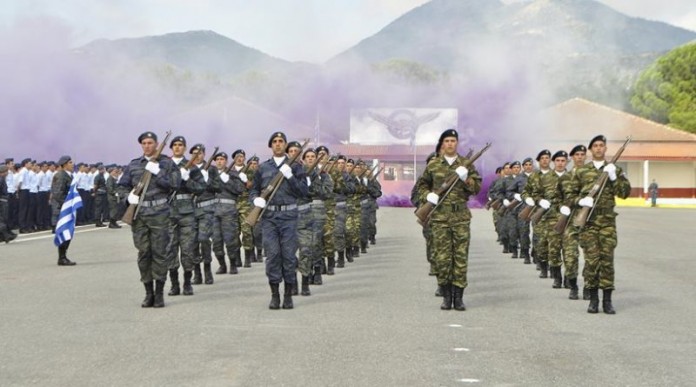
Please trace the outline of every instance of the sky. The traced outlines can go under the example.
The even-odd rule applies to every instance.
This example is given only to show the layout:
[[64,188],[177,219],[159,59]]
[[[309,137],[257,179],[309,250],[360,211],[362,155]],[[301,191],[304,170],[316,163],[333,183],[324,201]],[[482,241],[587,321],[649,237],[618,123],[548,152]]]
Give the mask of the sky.
[[[57,18],[71,29],[72,46],[78,46],[99,38],[112,39],[153,35],[194,30],[211,30],[266,53],[286,60],[322,63],[379,31],[392,21],[410,10],[427,2],[427,0],[275,0],[252,1],[240,0],[4,0],[0,13],[0,26],[9,28],[22,19],[42,17]],[[600,0],[605,4],[625,14],[668,23],[696,31],[696,2],[692,0]]]

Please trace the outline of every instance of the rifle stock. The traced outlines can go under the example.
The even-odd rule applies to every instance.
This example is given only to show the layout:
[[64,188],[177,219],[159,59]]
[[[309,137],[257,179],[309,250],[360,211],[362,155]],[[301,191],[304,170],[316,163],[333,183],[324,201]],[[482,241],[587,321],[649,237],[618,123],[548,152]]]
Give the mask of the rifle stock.
[[[121,220],[130,226],[136,218],[139,211],[140,205],[143,201],[153,175],[146,169],[133,191],[134,194],[139,196],[139,202],[136,204],[129,204]],[[158,160],[172,132],[167,130],[164,140],[159,145],[153,157],[154,160]]]
[[[601,174],[597,179],[589,192],[587,196],[592,197],[596,200],[600,198],[604,188],[608,179],[608,173],[603,170]],[[581,207],[573,219],[573,224],[578,227],[584,227],[594,208],[594,207]],[[621,147],[615,154],[609,163],[615,164],[625,150],[631,140],[632,136],[629,136]]]
[[556,233],[560,234],[564,234],[570,219],[573,215],[572,211],[571,214],[566,216],[566,215],[561,214],[558,220],[554,226],[553,229]]
[[538,223],[547,210],[540,206],[538,206],[532,213],[530,217],[530,221],[533,225],[534,224]]
[[525,204],[525,206],[520,212],[518,215],[518,219],[523,220],[521,221],[529,222],[531,217],[532,213],[536,207],[536,205],[532,206]]

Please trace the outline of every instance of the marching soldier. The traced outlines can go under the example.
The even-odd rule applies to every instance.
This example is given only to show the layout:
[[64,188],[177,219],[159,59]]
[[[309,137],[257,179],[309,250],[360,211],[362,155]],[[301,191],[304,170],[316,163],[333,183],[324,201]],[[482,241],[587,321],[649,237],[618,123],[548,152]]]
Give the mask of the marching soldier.
[[[433,247],[432,234],[430,223],[427,223],[422,230],[422,234],[426,242],[426,258],[429,264],[429,276],[436,276],[437,267],[432,252]],[[423,176],[421,175],[412,189],[410,199],[415,208],[419,208],[421,205],[418,192],[419,183]],[[426,166],[437,157],[437,153],[433,152],[426,157]],[[442,296],[442,287],[438,285],[435,296],[439,297]]]
[[0,165],[0,241],[8,243],[17,237],[8,226],[8,200],[9,196],[8,191],[8,186],[6,180],[8,173],[8,167],[5,165]]
[[[550,172],[549,166],[551,154],[549,150],[545,149],[538,153],[536,160],[539,164],[539,170],[534,171],[528,178],[527,183],[521,196],[527,206],[536,207],[541,194],[541,178]],[[540,253],[538,249],[540,245],[539,237],[543,234],[542,228],[536,225],[532,225],[533,232],[534,236],[532,242],[532,256],[540,273],[539,278],[548,278],[548,264],[546,256],[540,259]]]
[[[446,310],[454,309],[461,311],[466,310],[462,298],[464,290],[468,285],[467,274],[471,213],[467,205],[469,197],[477,195],[481,188],[481,178],[473,165],[467,165],[467,159],[457,154],[458,134],[455,129],[448,129],[441,134],[437,149],[442,149],[442,153],[428,165],[417,185],[421,203],[427,201],[437,206],[430,219],[433,236],[433,253],[437,268],[438,285],[442,286],[443,298],[441,309]],[[434,192],[452,173],[456,173],[459,179],[448,195],[441,198]]]
[[[369,201],[366,231],[368,239],[370,244],[375,245],[376,243],[376,235],[377,231],[376,226],[377,221],[376,212],[378,209],[377,199],[382,196],[382,190],[381,185],[377,179],[377,175],[368,174],[366,178],[367,190],[369,194],[368,201]],[[375,173],[379,173],[376,170]]]
[[[214,212],[213,225],[213,251],[220,265],[220,271],[224,274],[225,254],[226,249],[230,264],[230,274],[238,273],[237,264],[241,259],[237,205],[239,195],[243,192],[247,178],[243,172],[240,176],[236,173],[228,173],[227,166],[228,158],[226,152],[218,152],[215,156],[215,166],[218,172],[217,177],[220,188],[216,195],[217,199]],[[213,284],[212,272],[209,265],[204,265],[205,269],[206,284]]]
[[[490,204],[497,200],[494,196],[496,191],[497,192],[504,176],[502,173],[503,167],[497,167],[495,173],[496,177],[494,181],[489,185],[487,196],[488,200],[487,209]],[[500,228],[499,226],[500,216],[497,211],[493,208],[492,214],[492,218],[497,236],[497,242],[502,243]]]
[[[258,223],[253,227],[253,246],[256,250],[255,254],[257,262],[263,262],[263,251],[262,234],[261,229],[260,222],[256,222]],[[258,169],[258,165],[259,159],[257,156],[252,156],[247,163],[248,165],[247,176],[252,187],[253,185],[253,180]]]
[[512,254],[511,258],[518,258],[518,248],[519,238],[517,232],[517,225],[516,208],[509,208],[514,200],[514,195],[516,192],[516,182],[521,170],[521,165],[519,161],[514,161],[510,163],[510,174],[502,180],[502,185],[500,189],[503,193],[503,213],[501,221],[506,232],[507,232],[508,252]]
[[345,259],[349,262],[354,262],[346,241],[346,227],[348,206],[347,205],[347,197],[354,192],[354,186],[346,171],[346,157],[342,155],[338,155],[336,161],[336,168],[332,169],[331,177],[334,182],[334,191],[336,203],[335,212],[334,247],[338,254],[336,268],[343,268],[345,265]]
[[366,190],[360,184],[357,177],[361,172],[363,167],[362,163],[357,163],[349,158],[346,163],[346,168],[351,171],[348,175],[348,180],[354,188],[354,192],[347,197],[346,239],[347,249],[346,255],[350,254],[350,258],[355,258],[360,256],[359,244],[360,240],[361,212],[361,196]]
[[[214,217],[215,207],[217,203],[216,193],[220,191],[220,182],[217,168],[207,168],[205,158],[206,152],[205,147],[201,144],[196,144],[188,151],[195,159],[194,165],[200,170],[203,176],[203,180],[206,184],[206,189],[201,193],[195,196],[194,201],[195,207],[194,212],[196,220],[197,238],[197,245],[194,250],[195,254],[194,263],[194,277],[191,283],[197,285],[203,283],[200,263],[210,266],[212,262],[212,242]],[[222,274],[227,271],[223,255],[217,274]],[[236,273],[236,266],[232,265],[230,269],[230,274]],[[212,278],[211,274],[208,278]]]
[[[61,170],[55,174],[52,182],[51,189],[52,219],[52,225],[55,229],[58,224],[63,203],[64,203],[70,189],[71,183],[73,179],[73,171],[74,165],[70,156],[62,156],[57,163],[61,166]],[[70,245],[71,239],[61,243],[58,247],[59,258],[57,264],[60,266],[74,266],[76,263],[67,258],[67,251]]]
[[[336,263],[334,239],[334,233],[336,218],[336,203],[334,189],[334,182],[328,169],[333,168],[330,164],[335,164],[335,158],[329,158],[329,149],[325,146],[318,146],[315,150],[319,159],[323,158],[324,162],[317,167],[318,168],[321,180],[331,185],[331,192],[326,193],[324,201],[326,216],[326,220],[324,224],[322,235],[323,255],[327,258],[326,267],[326,274],[330,275],[334,275],[334,270]],[[327,170],[323,170],[326,165]]]
[[[308,188],[305,174],[301,166],[297,164],[291,166],[287,164],[288,158],[285,152],[287,143],[287,138],[283,132],[274,132],[267,143],[273,154],[272,158],[264,162],[256,173],[253,186],[250,192],[250,198],[255,206],[264,209],[261,220],[262,226],[264,248],[266,255],[266,272],[271,290],[272,297],[269,305],[269,309],[280,309],[279,283],[285,281],[284,297],[282,307],[286,309],[293,309],[292,293],[296,283],[297,258],[295,254],[297,250],[297,200],[308,195]],[[260,196],[262,192],[271,182],[278,173],[282,173],[283,179],[268,202]]]
[[[139,204],[139,212],[132,224],[133,243],[138,250],[138,265],[142,281],[146,291],[146,295],[141,307],[164,307],[164,301],[163,292],[169,266],[167,251],[170,237],[169,232],[169,211],[168,198],[174,187],[179,187],[181,177],[179,171],[169,157],[162,155],[154,159],[158,144],[156,134],[152,132],[146,132],[137,137],[143,152],[142,156],[131,160],[119,182],[119,185],[131,190],[127,200],[131,204]],[[133,190],[139,183],[146,171],[151,172],[152,178],[145,192],[140,193],[145,196],[141,202],[139,196],[135,194]]]
[[[244,262],[243,266],[247,268],[251,267],[251,263],[256,261],[256,256],[253,241],[253,231],[251,227],[245,220],[248,214],[251,209],[251,205],[248,199],[248,192],[253,182],[249,178],[249,174],[244,172],[245,166],[245,159],[246,155],[243,149],[238,149],[232,153],[233,165],[231,170],[245,177],[244,187],[243,191],[239,196],[237,202],[237,210],[238,216],[237,223],[238,230],[241,230],[241,245],[244,251]],[[242,262],[234,262],[238,267]],[[241,261],[241,253],[240,260]]]
[[522,172],[518,175],[513,188],[515,200],[520,203],[514,211],[514,216],[516,220],[515,227],[517,231],[517,237],[519,241],[520,253],[520,258],[524,258],[524,264],[530,264],[530,222],[519,218],[519,214],[524,206],[524,202],[521,196],[527,184],[529,177],[533,172],[533,159],[528,157],[523,160],[522,165]]
[[[490,191],[492,199],[502,202],[505,200],[506,190],[506,182],[511,173],[510,163],[508,161],[503,165],[501,177]],[[510,253],[509,244],[509,233],[506,222],[504,221],[504,217],[499,214],[497,228],[499,231],[500,241],[503,246],[503,254],[507,254]]]
[[[615,314],[615,310],[612,304],[612,293],[615,288],[614,283],[614,251],[617,245],[615,197],[624,199],[629,196],[631,188],[630,183],[621,169],[612,164],[605,161],[606,148],[606,138],[602,135],[598,135],[590,141],[588,149],[592,154],[592,161],[577,169],[571,181],[571,190],[572,194],[568,199],[578,206],[592,208],[591,213],[584,227],[580,232],[580,245],[583,249],[585,261],[584,273],[585,285],[590,290],[590,302],[587,313],[598,313],[599,298],[598,289],[603,289],[603,311],[607,314]],[[608,173],[608,181],[598,197],[588,196],[600,175],[604,172]]]
[[554,280],[552,288],[562,288],[561,258],[562,250],[562,236],[552,230],[560,217],[559,209],[562,199],[559,189],[559,180],[566,172],[567,152],[560,150],[555,153],[551,159],[554,164],[553,172],[548,173],[542,176],[540,180],[540,190],[538,196],[538,204],[544,211],[542,218],[537,224],[535,229],[540,231],[540,236],[538,244],[538,249],[542,262],[546,261],[550,272],[550,277]]

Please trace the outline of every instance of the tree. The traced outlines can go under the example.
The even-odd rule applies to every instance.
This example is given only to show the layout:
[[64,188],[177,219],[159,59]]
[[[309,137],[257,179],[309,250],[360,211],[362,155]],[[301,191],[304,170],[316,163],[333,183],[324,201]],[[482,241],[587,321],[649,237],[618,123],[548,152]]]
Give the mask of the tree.
[[696,133],[696,41],[671,51],[658,59],[641,74],[634,87],[631,105],[640,116],[694,133]]

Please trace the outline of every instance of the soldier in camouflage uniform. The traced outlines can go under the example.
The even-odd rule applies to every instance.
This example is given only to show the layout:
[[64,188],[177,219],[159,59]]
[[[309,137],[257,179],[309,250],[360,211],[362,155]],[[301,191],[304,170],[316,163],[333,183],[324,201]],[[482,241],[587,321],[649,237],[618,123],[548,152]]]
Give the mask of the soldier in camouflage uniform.
[[347,256],[349,253],[352,259],[360,256],[359,242],[360,240],[361,214],[361,197],[366,191],[364,187],[360,185],[357,177],[362,172],[364,166],[358,163],[349,158],[346,163],[346,168],[352,172],[348,175],[348,179],[354,188],[354,192],[347,197],[347,209],[346,232]]
[[[494,194],[499,188],[499,184],[501,184],[501,179],[504,177],[502,173],[503,167],[497,167],[495,172],[496,176],[495,180],[491,184],[488,189],[487,196],[489,203],[491,203],[497,199],[494,198]],[[500,216],[495,209],[492,212],[492,218],[497,236],[497,242],[502,243],[501,237],[501,233],[499,227]]]
[[[52,225],[55,231],[59,219],[61,210],[70,188],[74,176],[73,171],[74,165],[70,156],[63,156],[59,159],[58,164],[62,169],[56,172],[52,180],[50,197],[52,210]],[[59,256],[57,264],[60,266],[74,266],[76,263],[67,258],[67,251],[70,245],[71,240],[67,240],[58,246],[58,250]]]
[[197,238],[196,221],[194,211],[194,196],[203,193],[207,186],[202,173],[195,165],[189,166],[185,154],[187,147],[185,137],[177,136],[169,143],[173,153],[171,158],[181,175],[181,182],[170,197],[170,215],[169,219],[170,241],[167,252],[170,263],[169,272],[171,283],[170,296],[175,296],[181,293],[178,270],[181,265],[184,270],[184,276],[183,295],[193,295],[191,280],[193,275],[195,251],[197,244]]
[[[248,180],[245,173],[228,171],[227,166],[228,158],[226,152],[218,152],[214,159],[216,168],[218,172],[218,183],[220,188],[216,195],[217,199],[214,212],[213,231],[213,250],[220,265],[220,272],[224,274],[225,256],[225,247],[229,256],[230,268],[230,274],[237,274],[237,262],[241,260],[237,206],[240,194],[244,193],[245,185]],[[208,276],[210,276],[210,283],[212,283],[212,272],[208,273],[209,266],[205,266],[206,283],[209,283]]]
[[329,158],[329,149],[325,146],[320,146],[315,149],[317,153],[317,158],[324,160],[318,167],[321,179],[331,186],[331,191],[325,194],[324,204],[325,208],[326,218],[323,229],[322,241],[323,249],[323,256],[327,258],[326,267],[326,274],[330,275],[334,275],[335,259],[334,233],[336,217],[335,211],[336,207],[335,195],[333,191],[334,187],[334,182],[328,170],[332,166],[325,166],[329,163],[335,163],[335,158]]
[[109,175],[106,181],[107,200],[109,209],[109,223],[108,227],[114,229],[122,228],[117,224],[118,216],[118,212],[119,200],[121,195],[117,186],[116,180],[118,177],[118,167],[111,165],[107,170]]
[[[549,166],[551,154],[549,150],[545,149],[538,153],[536,160],[539,164],[539,170],[534,171],[528,178],[523,192],[520,197],[524,200],[526,206],[530,206],[536,208],[542,192],[541,181],[542,177],[550,172]],[[540,239],[543,234],[543,224],[532,224],[533,233],[532,246],[532,256],[540,273],[539,278],[548,278],[548,264],[545,252],[540,252],[538,247],[542,245]]]
[[524,258],[524,264],[530,264],[530,222],[519,218],[519,214],[524,206],[524,202],[521,195],[524,191],[529,177],[533,172],[533,162],[532,158],[525,158],[522,163],[523,172],[518,175],[513,188],[514,193],[513,197],[519,204],[513,209],[516,222],[515,226],[520,249],[520,258]]
[[[467,274],[471,213],[467,205],[469,198],[476,195],[481,190],[481,178],[474,166],[469,163],[467,159],[457,154],[458,134],[455,129],[447,129],[440,137],[437,149],[442,149],[442,154],[428,164],[418,184],[419,201],[423,202],[427,201],[435,205],[439,204],[432,214],[430,220],[433,236],[433,251],[437,269],[438,284],[443,288],[443,302],[440,309],[448,310],[453,307],[457,310],[466,310],[462,298],[464,290],[468,285]],[[446,197],[441,198],[433,191],[439,188],[455,172],[459,179]]]
[[[200,263],[202,262],[210,267],[212,260],[212,244],[211,239],[213,235],[213,228],[215,208],[218,201],[216,195],[220,190],[220,181],[217,168],[211,167],[206,170],[205,147],[201,144],[196,144],[189,151],[190,154],[196,153],[196,158],[195,165],[201,172],[203,179],[206,183],[206,189],[194,198],[197,235],[197,245],[195,249],[194,266],[194,277],[192,283],[197,285],[203,283],[203,276],[201,270]],[[219,274],[225,273],[227,269],[223,258],[220,264]],[[233,266],[230,270],[231,273],[236,272],[236,266]],[[208,278],[212,278],[211,274]]]
[[[586,147],[583,145],[577,145],[571,151],[569,155],[573,160],[574,165],[572,170],[562,176],[559,180],[559,188],[561,192],[563,200],[559,211],[562,215],[569,218],[562,236],[562,240],[565,272],[565,278],[570,289],[569,299],[578,300],[578,287],[577,283],[579,252],[579,228],[571,223],[573,204],[569,197],[573,196],[571,180],[574,175],[579,168],[584,165],[586,154]],[[589,300],[589,291],[587,291],[587,297]]]
[[345,259],[349,262],[354,262],[346,241],[346,237],[347,215],[348,211],[347,198],[353,193],[355,189],[346,169],[346,158],[342,155],[337,156],[336,166],[331,173],[331,177],[334,182],[334,192],[336,201],[335,214],[336,212],[334,235],[334,247],[338,254],[336,267],[341,268],[345,267]]
[[[432,250],[433,248],[431,224],[429,223],[422,228],[422,234],[426,243],[426,258],[429,265],[429,276],[436,276],[436,265],[433,257]],[[412,189],[410,199],[411,203],[416,209],[420,207],[422,203],[420,201],[418,191],[419,183],[423,176],[422,174],[417,180]],[[426,157],[426,167],[431,161],[437,157],[437,153],[433,152]],[[438,285],[435,296],[442,296],[442,287]]]
[[[614,251],[617,245],[615,197],[624,199],[629,196],[631,189],[630,183],[621,169],[612,164],[605,161],[606,148],[606,138],[600,134],[591,140],[588,149],[592,154],[592,162],[588,163],[577,169],[571,180],[571,186],[569,199],[574,204],[580,207],[590,207],[592,211],[580,233],[580,245],[583,249],[585,262],[583,273],[585,285],[590,290],[590,303],[588,309],[588,313],[597,313],[599,301],[598,294],[598,288],[603,289],[603,313],[612,314],[616,313],[612,304],[612,293],[614,289]],[[598,197],[588,196],[593,187],[602,173],[608,173],[608,180],[601,193]]]
[[[490,191],[492,200],[498,200],[502,202],[505,200],[506,190],[506,183],[511,173],[510,163],[506,162],[503,166],[502,171],[502,176]],[[505,218],[498,212],[499,217],[498,220],[497,229],[499,232],[500,241],[503,246],[503,254],[508,254],[510,251],[508,224],[505,222]]]
[[[139,212],[132,224],[133,243],[138,250],[138,265],[142,281],[146,290],[146,295],[141,307],[164,307],[163,291],[170,263],[166,253],[170,238],[169,229],[169,211],[168,198],[174,188],[179,186],[181,178],[179,171],[169,157],[161,154],[157,160],[152,159],[157,150],[157,136],[151,132],[145,132],[139,136],[138,140],[143,150],[143,155],[132,160],[126,168],[120,180],[119,185],[131,190],[127,201],[131,204],[139,204]],[[153,175],[146,192],[141,193],[144,197],[141,203],[139,197],[132,191],[139,183],[146,171]],[[153,280],[155,283],[153,292]]]
[[502,213],[502,224],[507,233],[508,249],[508,253],[512,253],[512,258],[518,258],[518,247],[519,239],[517,231],[517,220],[516,211],[517,207],[511,208],[517,188],[517,179],[521,170],[521,165],[519,161],[514,161],[510,163],[510,174],[502,180],[503,202],[503,207],[500,209]]
[[[238,173],[244,173],[247,180],[244,185],[244,189],[237,201],[237,207],[238,217],[237,226],[241,231],[241,245],[244,251],[244,267],[250,268],[252,262],[256,262],[256,256],[253,242],[253,231],[251,227],[245,220],[248,214],[251,209],[251,205],[248,199],[248,190],[250,189],[252,182],[247,172],[249,168],[245,168],[245,159],[246,155],[243,149],[239,149],[233,152],[232,157],[234,163],[231,170]],[[236,262],[237,266],[242,262]]]

